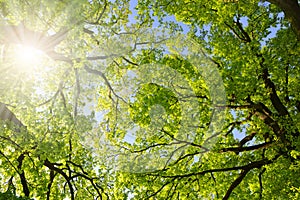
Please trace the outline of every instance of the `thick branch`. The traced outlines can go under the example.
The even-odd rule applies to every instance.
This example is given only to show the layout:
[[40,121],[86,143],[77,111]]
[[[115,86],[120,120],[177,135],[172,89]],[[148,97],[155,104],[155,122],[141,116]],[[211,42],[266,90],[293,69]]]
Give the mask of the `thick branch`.
[[249,35],[244,29],[242,26],[242,25],[239,20],[239,17],[236,22],[237,26],[242,33],[246,41],[247,42],[251,42],[251,39]]
[[268,69],[264,67],[262,77],[264,81],[266,89],[270,89],[270,97],[272,104],[275,108],[279,114],[279,115],[284,116],[285,116],[289,114],[286,108],[281,101],[278,95],[277,94],[276,89],[274,83],[270,80],[269,75]]
[[271,128],[275,135],[277,135],[283,141],[285,141],[285,135],[284,137],[285,132],[279,125],[271,116],[269,113],[269,110],[266,110],[267,107],[262,103],[260,101],[258,104],[254,104],[254,103],[250,101],[253,105],[252,105],[255,109],[255,114],[267,125]]
[[205,171],[191,173],[174,175],[169,175],[151,174],[147,174],[150,176],[159,176],[163,178],[183,178],[187,177],[204,175],[205,174],[215,172],[223,172],[241,170],[245,170],[259,168],[265,165],[273,163],[280,155],[276,155],[272,160],[267,159],[263,159],[258,161],[255,161],[243,166],[239,166],[226,168],[222,168],[203,170]]
[[263,186],[262,179],[262,175],[266,170],[264,167],[263,169],[259,174],[259,178],[260,192],[259,194],[260,198],[258,199],[262,199]]
[[29,197],[30,192],[28,186],[27,180],[26,179],[25,174],[23,170],[21,170],[23,161],[25,157],[25,156],[26,155],[22,154],[18,157],[17,162],[18,160],[18,165],[17,167],[20,172],[19,171],[19,175],[21,182],[24,194],[27,197]]
[[273,160],[269,160],[263,159],[265,160],[258,161],[251,163],[248,165],[243,167],[242,170],[242,171],[236,180],[231,184],[224,197],[223,196],[223,200],[227,200],[230,196],[230,195],[235,188],[240,184],[249,171],[255,168],[260,168],[265,165],[273,163],[273,161],[277,159],[280,156],[276,156]]
[[71,180],[69,176],[63,171],[59,168],[55,167],[55,164],[51,163],[47,158],[44,162],[44,165],[50,169],[51,170],[55,171],[64,177],[69,187],[71,196],[71,200],[75,200],[74,188],[73,187],[71,183]]
[[297,36],[297,37],[300,41],[300,7],[298,1],[299,0],[266,0],[269,2],[277,6],[284,12],[287,19],[291,24],[293,29],[293,30]]
[[20,120],[18,120],[14,113],[10,110],[7,108],[6,104],[0,102],[0,120],[12,122],[15,126],[21,128],[21,127],[25,127]]
[[102,195],[98,188],[100,188],[103,193],[104,191],[104,189],[100,186],[94,182],[94,179],[96,178],[88,177],[87,175],[80,173],[77,172],[74,176],[70,177],[70,179],[73,179],[77,177],[81,177],[87,180],[89,180],[93,187],[96,191],[98,195],[100,198],[101,199],[102,199]]
[[47,200],[50,200],[51,189],[54,179],[56,175],[56,174],[52,169],[50,172],[50,178],[49,182],[47,186]]
[[241,40],[245,42],[247,42],[247,41],[244,37],[240,36],[238,32],[230,25],[226,22],[225,23],[225,24],[237,37]]
[[271,143],[272,142],[268,142],[260,144],[256,145],[243,147],[230,147],[221,149],[221,152],[227,152],[229,151],[237,153],[245,151],[250,151],[264,148],[268,147]]
[[248,170],[243,170],[240,174],[238,178],[231,184],[224,197],[223,196],[223,200],[227,200],[234,189],[239,185],[246,175],[251,169],[246,169]]

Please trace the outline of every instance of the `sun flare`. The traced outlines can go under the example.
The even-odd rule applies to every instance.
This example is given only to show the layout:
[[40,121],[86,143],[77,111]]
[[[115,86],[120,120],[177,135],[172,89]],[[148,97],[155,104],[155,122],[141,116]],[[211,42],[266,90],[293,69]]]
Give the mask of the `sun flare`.
[[44,53],[41,51],[37,49],[30,46],[20,45],[18,45],[16,49],[15,55],[16,53],[16,59],[17,63],[18,63],[25,66],[34,65],[38,64],[41,60],[43,56]]

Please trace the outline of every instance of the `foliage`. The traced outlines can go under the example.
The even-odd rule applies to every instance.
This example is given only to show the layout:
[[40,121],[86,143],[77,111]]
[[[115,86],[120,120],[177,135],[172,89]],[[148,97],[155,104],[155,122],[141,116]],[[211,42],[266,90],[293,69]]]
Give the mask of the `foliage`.
[[[228,108],[226,121],[217,143],[211,151],[204,153],[198,150],[202,143],[198,146],[191,146],[188,152],[164,169],[142,175],[127,175],[127,186],[136,185],[132,190],[136,195],[145,199],[149,198],[168,199],[176,198],[181,199],[229,199],[247,199],[251,197],[258,199],[282,199],[297,198],[297,191],[291,188],[299,188],[299,171],[297,167],[299,163],[299,157],[292,152],[299,152],[299,101],[297,76],[299,76],[299,42],[297,38],[297,31],[291,29],[287,20],[289,15],[284,9],[268,2],[248,1],[171,1],[148,2],[142,1],[138,6],[140,13],[150,17],[154,15],[160,18],[170,15],[175,15],[177,20],[190,25],[189,35],[205,47],[212,60],[217,65],[222,76],[226,91],[228,100],[224,107]],[[195,163],[193,156],[203,154],[199,161]],[[280,9],[285,11],[286,19]],[[148,7],[154,8],[149,12]],[[282,186],[282,182],[288,183]],[[141,187],[136,186],[138,182]]]
[[[1,55],[0,104],[0,163],[0,199],[192,199],[284,199],[298,199],[300,187],[299,170],[300,145],[299,130],[300,126],[299,65],[299,34],[297,12],[300,3],[292,0],[248,1],[191,0],[132,1],[124,0],[108,1],[74,0],[52,1],[42,0],[10,1],[0,0],[1,27],[0,32]],[[19,50],[28,45],[35,48],[35,55],[29,59],[19,57]],[[181,25],[188,32],[182,38]],[[27,47],[21,54],[32,50]],[[135,11],[130,7],[136,3]],[[158,24],[159,29],[151,28]],[[176,21],[168,16],[175,16]]]

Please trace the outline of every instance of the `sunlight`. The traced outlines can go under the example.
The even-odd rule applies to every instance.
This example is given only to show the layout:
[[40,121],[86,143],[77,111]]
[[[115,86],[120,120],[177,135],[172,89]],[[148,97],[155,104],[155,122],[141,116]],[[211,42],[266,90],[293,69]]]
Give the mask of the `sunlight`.
[[37,49],[30,46],[21,45],[17,45],[16,49],[15,50],[15,58],[17,65],[19,68],[22,67],[24,71],[25,70],[32,70],[40,64],[44,55],[45,54],[41,51]]

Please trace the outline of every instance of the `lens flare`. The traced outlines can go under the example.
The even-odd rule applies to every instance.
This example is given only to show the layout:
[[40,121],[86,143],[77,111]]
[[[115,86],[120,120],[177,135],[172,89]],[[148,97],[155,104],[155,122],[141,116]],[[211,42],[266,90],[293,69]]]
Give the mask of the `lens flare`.
[[33,47],[29,46],[21,45],[17,45],[15,49],[14,56],[15,61],[17,68],[23,71],[30,71],[35,69],[42,62],[42,58],[45,56],[43,52]]

